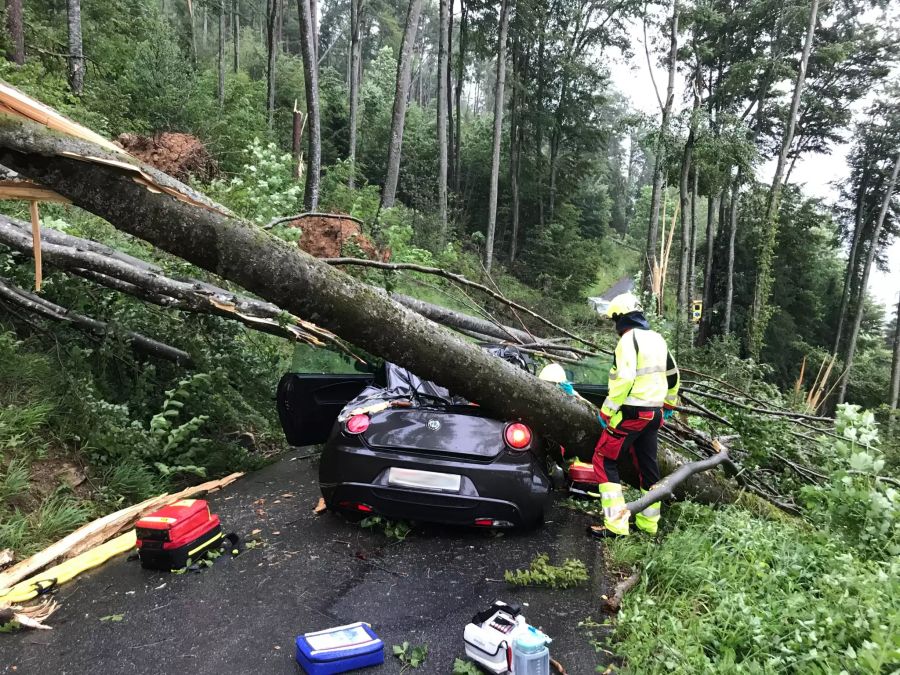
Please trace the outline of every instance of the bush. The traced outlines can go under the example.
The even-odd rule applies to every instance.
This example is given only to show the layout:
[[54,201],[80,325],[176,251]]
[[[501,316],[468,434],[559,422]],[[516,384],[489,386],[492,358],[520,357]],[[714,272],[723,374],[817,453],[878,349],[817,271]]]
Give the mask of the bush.
[[618,651],[627,655],[626,672],[653,673],[888,672],[900,660],[900,561],[872,562],[849,550],[840,540],[825,533],[812,532],[799,523],[763,521],[734,506],[717,510],[686,502],[667,512],[672,531],[659,543],[636,537],[613,543],[609,550],[616,563],[644,565],[640,585],[627,597],[614,633]]

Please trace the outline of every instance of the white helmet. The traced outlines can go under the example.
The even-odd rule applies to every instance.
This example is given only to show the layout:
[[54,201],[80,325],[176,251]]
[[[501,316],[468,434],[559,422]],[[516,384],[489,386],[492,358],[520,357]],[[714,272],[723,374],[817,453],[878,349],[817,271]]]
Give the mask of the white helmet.
[[636,296],[631,292],[627,292],[617,296],[610,301],[606,313],[607,317],[611,319],[615,319],[619,316],[628,314],[632,312],[642,312],[640,302]]
[[557,384],[564,382],[567,380],[566,374],[562,366],[556,363],[550,363],[542,369],[539,375],[539,379],[549,382]]

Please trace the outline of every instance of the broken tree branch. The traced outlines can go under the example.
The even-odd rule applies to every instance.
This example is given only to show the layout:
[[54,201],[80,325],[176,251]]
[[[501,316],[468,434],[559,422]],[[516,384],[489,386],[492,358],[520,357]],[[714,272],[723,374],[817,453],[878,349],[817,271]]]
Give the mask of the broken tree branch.
[[[327,342],[336,345],[344,351],[350,353],[333,334],[299,318],[286,313],[273,304],[246,297],[196,279],[179,280],[168,276],[157,266],[100,244],[49,228],[44,228],[42,233],[44,258],[53,265],[117,291],[123,292],[161,306],[196,313],[211,314],[238,321],[255,330],[294,340],[299,340],[320,346]],[[8,216],[0,215],[0,243],[27,254],[32,252],[33,239],[25,224]]]
[[833,418],[815,416],[797,412],[784,410],[776,410],[769,408],[755,407],[738,401],[733,398],[729,398],[701,390],[688,387],[683,387],[682,391],[718,401],[756,413],[777,417],[783,417],[791,419],[806,420],[833,423]]
[[631,574],[617,583],[614,589],[612,597],[607,598],[605,602],[607,608],[613,612],[617,612],[620,608],[625,595],[629,591],[640,581],[641,573],[641,569],[639,565]]
[[[408,271],[439,276],[458,284],[478,290],[515,311],[520,311],[558,332],[599,352],[607,354],[612,353],[597,344],[573,333],[526,307],[507,298],[502,294],[483,284],[469,280],[465,276],[438,268],[409,263],[396,263],[375,261],[366,259],[347,257],[321,258],[323,262],[332,265],[354,265],[392,271]],[[533,341],[533,337],[529,336],[528,340]]]
[[[101,337],[109,335],[115,335],[117,331],[104,322],[85,316],[53,303],[39,296],[16,287],[6,279],[0,276],[0,298],[32,313],[50,319],[67,323],[79,329]],[[121,331],[121,335],[135,350],[146,355],[173,362],[187,368],[193,368],[194,364],[192,357],[187,352],[132,331]]]
[[625,509],[633,514],[639,513],[656,502],[671,498],[675,495],[675,490],[683,481],[696,474],[707,471],[730,460],[727,450],[721,446],[721,450],[710,457],[690,463],[684,464],[671,473],[660,480],[652,489],[645,493],[640,498],[625,505]]

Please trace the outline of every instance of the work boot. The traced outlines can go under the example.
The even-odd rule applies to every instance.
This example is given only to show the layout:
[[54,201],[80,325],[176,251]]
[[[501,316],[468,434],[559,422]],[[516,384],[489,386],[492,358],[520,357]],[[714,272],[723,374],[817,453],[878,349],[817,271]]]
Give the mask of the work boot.
[[[657,534],[661,508],[660,502],[655,502],[639,513],[635,514],[635,525],[642,531],[652,536]],[[646,494],[648,490],[642,490],[642,494]]]
[[629,536],[628,534],[621,534],[614,532],[603,525],[594,525],[588,527],[588,533],[596,540],[617,539]]

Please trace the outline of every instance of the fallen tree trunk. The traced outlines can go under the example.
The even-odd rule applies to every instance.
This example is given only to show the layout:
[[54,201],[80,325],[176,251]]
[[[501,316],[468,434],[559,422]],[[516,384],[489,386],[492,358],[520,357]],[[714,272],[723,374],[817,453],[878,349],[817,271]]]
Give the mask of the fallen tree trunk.
[[[527,420],[539,433],[551,437],[574,451],[591,451],[600,430],[595,408],[577,398],[565,396],[560,390],[479,349],[388,297],[385,292],[367,285],[319,261],[213,204],[199,205],[178,195],[192,190],[148,167],[137,168],[168,188],[164,191],[147,188],[147,181],[136,181],[134,166],[124,166],[120,155],[111,161],[107,151],[93,143],[54,133],[28,120],[4,115],[0,117],[0,163],[52,190],[125,231],[239,285],[296,315],[304,316],[360,348],[404,366],[479,404],[499,418]],[[708,501],[732,501],[738,491],[719,480],[697,481],[698,494]],[[661,469],[667,474],[684,462],[676,453],[660,452]]]
[[[53,303],[39,296],[16,287],[6,279],[0,276],[0,301],[11,303],[28,312],[53,320],[67,323],[79,329],[100,337],[118,334],[107,323],[78,313]],[[121,331],[119,334],[128,342],[135,351],[153,357],[173,362],[187,368],[193,368],[194,364],[192,357],[187,352],[132,331]]]

